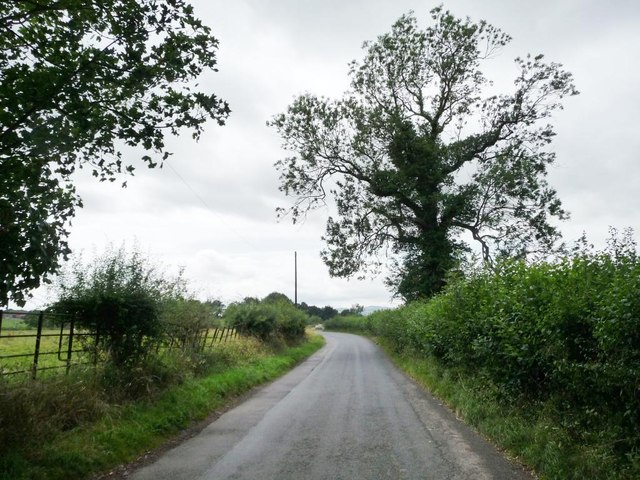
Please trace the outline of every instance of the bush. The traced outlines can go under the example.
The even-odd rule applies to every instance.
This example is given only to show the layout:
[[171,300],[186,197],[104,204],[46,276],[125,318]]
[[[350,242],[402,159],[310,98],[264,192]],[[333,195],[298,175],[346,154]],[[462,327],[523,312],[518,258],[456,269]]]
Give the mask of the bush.
[[170,281],[164,279],[162,273],[147,259],[137,252],[127,253],[123,248],[111,250],[88,265],[77,262],[61,276],[58,283],[59,299],[51,306],[49,310],[75,316],[77,324],[82,327],[98,331],[110,358],[117,365],[133,364],[145,353],[149,342],[162,334],[162,325],[159,319],[162,304],[169,299],[177,297],[184,292],[183,284],[180,278]]
[[558,423],[584,442],[598,441],[613,449],[620,458],[632,458],[640,449],[637,427],[640,423],[640,262],[630,241],[613,240],[605,252],[582,251],[553,263],[527,264],[521,261],[504,261],[493,271],[481,272],[449,285],[444,292],[428,301],[414,303],[392,312],[376,312],[370,316],[369,331],[388,340],[396,350],[433,357],[441,364],[470,376],[481,377],[502,392],[506,401],[544,405]]
[[258,303],[245,303],[232,304],[226,309],[224,317],[228,324],[233,327],[242,334],[256,337],[263,341],[267,341],[274,335],[276,326],[276,319],[274,313],[274,309]]
[[302,311],[298,309],[293,305],[289,303],[280,303],[273,306],[277,308],[276,329],[277,334],[284,338],[285,342],[292,343],[300,340],[304,337],[305,331],[305,327],[307,323],[307,315]]
[[[86,369],[75,368],[67,375],[38,378],[37,380],[0,377],[0,478],[15,478],[11,474],[3,476],[11,455],[26,454],[28,458],[40,459],[42,446],[50,443],[57,444],[55,439],[60,433],[88,425],[102,418],[116,418],[134,401],[139,401],[145,410],[172,385],[178,385],[198,376],[206,375],[249,364],[269,355],[271,350],[257,340],[248,338],[235,341],[216,344],[215,348],[196,354],[175,349],[151,353],[129,368],[120,368],[110,362]],[[30,478],[45,478],[42,474]]]
[[284,295],[272,293],[261,301],[254,299],[246,299],[240,303],[231,304],[225,312],[224,318],[229,325],[237,329],[240,333],[256,337],[263,341],[272,342],[281,339],[289,343],[294,342],[303,338],[308,319],[307,314],[299,309]]
[[307,314],[306,324],[309,326],[314,326],[323,323],[323,319],[317,315],[313,315]]
[[211,304],[206,302],[204,303],[194,299],[180,297],[168,299],[162,302],[159,316],[162,328],[165,333],[183,349],[199,351],[202,348],[203,336],[207,329],[220,326],[220,320],[216,315],[216,310],[212,308]]
[[363,333],[367,333],[368,327],[367,317],[356,315],[339,315],[327,320],[323,322],[324,327],[329,330],[343,331],[348,332]]

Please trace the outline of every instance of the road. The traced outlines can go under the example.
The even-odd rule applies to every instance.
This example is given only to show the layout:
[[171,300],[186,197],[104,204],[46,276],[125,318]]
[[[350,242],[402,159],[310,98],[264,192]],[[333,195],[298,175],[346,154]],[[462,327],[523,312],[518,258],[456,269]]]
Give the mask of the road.
[[247,401],[227,412],[197,435],[161,456],[156,462],[137,471],[129,477],[138,480],[217,480],[228,479],[251,480],[289,480],[432,479],[436,480],[525,479],[533,478],[519,467],[509,462],[493,447],[455,418],[453,414],[394,367],[376,345],[364,338],[350,334],[324,333],[328,345],[288,374],[260,390]]

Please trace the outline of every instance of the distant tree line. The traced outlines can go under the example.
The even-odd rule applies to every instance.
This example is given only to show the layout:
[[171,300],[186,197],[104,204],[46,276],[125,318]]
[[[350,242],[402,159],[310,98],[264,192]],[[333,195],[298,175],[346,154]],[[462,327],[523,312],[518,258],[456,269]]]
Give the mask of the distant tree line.
[[319,307],[313,305],[309,305],[303,302],[298,307],[312,317],[317,317],[324,321],[329,320],[337,316],[345,316],[362,315],[364,308],[362,305],[355,305],[350,308],[344,309],[340,311],[330,306]]
[[337,316],[339,312],[334,308],[330,306],[319,307],[302,302],[299,306],[299,308],[307,313],[308,315],[318,317],[322,320],[327,320]]

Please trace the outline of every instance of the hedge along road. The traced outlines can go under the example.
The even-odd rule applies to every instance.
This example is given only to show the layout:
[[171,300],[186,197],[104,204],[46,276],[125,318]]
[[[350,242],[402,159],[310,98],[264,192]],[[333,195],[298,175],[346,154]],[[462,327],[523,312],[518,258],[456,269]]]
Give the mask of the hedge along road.
[[338,333],[324,333],[328,344],[299,366],[211,424],[198,435],[166,453],[154,463],[139,470],[129,477],[136,480],[223,479],[269,480],[370,479],[470,479],[529,479],[533,478],[520,467],[509,462],[492,446],[455,418],[453,414],[393,366],[378,347],[367,339],[354,335]]

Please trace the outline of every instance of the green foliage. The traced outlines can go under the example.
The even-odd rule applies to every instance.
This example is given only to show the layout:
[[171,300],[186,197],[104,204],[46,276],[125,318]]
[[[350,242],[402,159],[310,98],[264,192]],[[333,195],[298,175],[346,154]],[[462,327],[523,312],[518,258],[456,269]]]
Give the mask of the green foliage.
[[368,318],[360,315],[339,315],[328,320],[323,323],[325,329],[339,331],[361,333],[367,332],[369,328]]
[[163,332],[175,342],[184,350],[199,351],[202,347],[202,338],[203,332],[212,327],[220,327],[222,322],[218,316],[219,310],[216,306],[212,307],[211,303],[204,303],[194,299],[181,297],[171,298],[162,302],[159,314],[159,318]]
[[363,312],[364,308],[362,305],[358,304],[354,305],[350,308],[344,309],[340,312],[339,316],[361,316]]
[[[32,324],[30,322],[32,318],[24,317],[16,318],[10,315],[4,313],[2,317],[2,331],[19,330],[23,330],[33,328]],[[35,319],[37,324],[37,315]]]
[[618,459],[623,468],[632,468],[640,447],[637,427],[640,422],[640,321],[640,263],[628,232],[624,237],[613,236],[606,252],[580,251],[555,263],[526,264],[522,261],[502,261],[493,272],[480,272],[448,286],[443,293],[426,302],[416,302],[394,312],[377,312],[370,315],[369,332],[386,339],[396,351],[404,351],[435,359],[444,367],[481,379],[501,392],[503,401],[543,410],[581,445],[596,445]]
[[637,478],[639,469],[631,464],[623,464],[611,450],[611,446],[607,443],[584,445],[575,436],[572,431],[559,424],[555,418],[542,408],[526,403],[509,404],[505,401],[503,393],[480,376],[462,374],[454,368],[444,366],[433,357],[422,357],[409,350],[397,353],[387,347],[387,341],[380,342],[394,361],[413,378],[427,388],[468,424],[474,427],[493,442],[532,469],[542,478],[553,480],[581,480],[586,478],[596,480],[629,480]]
[[200,330],[219,325],[218,310],[206,302],[201,302],[195,299],[180,296],[172,298],[163,301],[161,308],[160,317],[164,324],[178,324],[182,326]]
[[223,302],[217,299],[209,299],[204,302],[209,308],[214,318],[220,320],[224,312],[225,306]]
[[[180,295],[184,293],[184,286],[181,278],[166,280],[162,272],[138,252],[127,253],[123,247],[117,250],[108,251],[103,256],[95,258],[91,264],[85,265],[78,261],[59,278],[59,299],[50,307],[52,311],[73,315],[79,326],[98,331],[103,341],[111,360],[117,365],[133,364],[146,353],[148,343],[161,334],[163,330],[160,318],[161,309],[168,301],[179,302]],[[188,321],[202,321],[196,312]]]
[[[319,307],[312,305],[308,305],[303,301],[299,306],[299,308],[308,314],[308,315],[318,317],[322,320],[327,320],[336,316],[339,312],[334,308],[330,306]],[[319,321],[315,323],[320,323]]]
[[281,303],[287,303],[292,304],[292,301],[284,294],[277,292],[272,292],[262,299],[262,303],[270,303],[274,304]]
[[387,282],[404,299],[426,298],[442,289],[447,273],[469,247],[460,239],[463,232],[479,243],[486,262],[496,253],[523,256],[551,251],[560,235],[551,220],[566,218],[555,191],[546,181],[547,170],[555,155],[547,150],[554,133],[548,121],[563,97],[576,94],[571,75],[554,63],[544,63],[541,55],[514,60],[519,70],[513,93],[498,96],[484,93],[489,82],[482,73],[481,64],[509,42],[509,36],[489,24],[456,17],[438,7],[432,11],[432,24],[421,30],[412,14],[402,16],[387,33],[364,45],[364,60],[350,64],[351,88],[343,98],[336,101],[307,94],[297,97],[286,113],[275,116],[270,125],[276,128],[293,155],[275,164],[281,173],[281,191],[295,199],[290,212],[294,223],[312,209],[324,205],[328,196],[335,197],[338,216],[328,218],[324,239],[328,247],[321,254],[332,276],[347,277],[380,267],[379,253],[385,252],[395,257],[395,270]]
[[0,307],[7,305],[10,300],[22,306],[28,297],[28,292],[50,281],[49,274],[58,270],[60,266],[60,257],[67,258],[70,252],[67,241],[67,220],[74,216],[75,208],[81,204],[71,185],[61,185],[59,179],[54,176],[52,168],[46,165],[38,165],[35,161],[26,163],[19,159],[8,158],[2,150],[2,140],[0,140]]
[[226,310],[224,316],[227,322],[243,334],[254,336],[264,341],[272,342],[281,339],[287,342],[294,342],[303,338],[308,318],[307,314],[298,309],[284,294],[272,293],[261,301],[249,298],[240,303],[231,304]]
[[264,341],[268,341],[275,333],[276,322],[275,307],[244,302],[242,303],[234,303],[230,304],[225,312],[225,320],[242,334],[254,336]]
[[125,161],[123,148],[140,147],[145,151],[140,160],[151,169],[170,156],[164,145],[167,134],[176,135],[186,129],[197,140],[208,118],[223,124],[229,113],[228,105],[213,94],[196,91],[193,82],[202,72],[216,70],[218,41],[194,15],[192,7],[183,0],[102,0],[91,2],[67,1],[52,2],[18,1],[0,2],[0,306],[11,300],[22,305],[29,291],[47,281],[49,274],[59,269],[59,258],[69,255],[67,224],[81,203],[74,190],[71,175],[78,167],[89,166],[97,179],[113,181],[120,172],[132,172],[135,166]]
[[307,315],[307,319],[306,321],[307,325],[312,326],[314,326],[322,323],[323,319],[318,316],[312,315]]
[[96,384],[89,374],[75,375],[68,377],[55,377],[45,381],[7,382],[5,378],[0,378],[0,458],[9,452],[24,446],[34,439],[48,439],[56,432],[68,431],[82,423],[94,420],[104,412],[104,404],[97,393]]
[[[36,311],[27,314],[24,321],[27,327],[32,329],[36,329],[38,325],[39,321],[40,313]],[[59,318],[56,318],[56,315],[49,315],[45,313],[43,315],[43,328],[53,328],[60,327]]]

